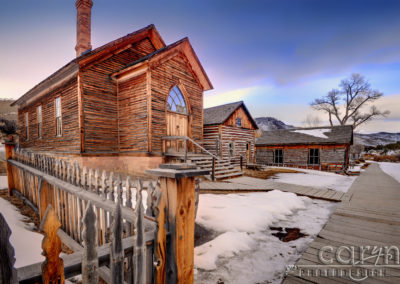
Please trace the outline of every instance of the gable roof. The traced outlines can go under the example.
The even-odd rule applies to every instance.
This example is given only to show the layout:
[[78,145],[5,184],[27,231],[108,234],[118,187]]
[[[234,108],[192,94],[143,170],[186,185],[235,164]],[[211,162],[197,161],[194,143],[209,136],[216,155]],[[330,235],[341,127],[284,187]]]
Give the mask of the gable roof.
[[269,131],[263,131],[261,136],[256,139],[256,146],[263,146],[298,145],[333,144],[353,144],[353,127],[349,124],[344,126],[323,127],[303,128],[284,129]]
[[111,77],[117,77],[123,74],[127,73],[136,68],[142,63],[147,61],[151,63],[159,60],[177,52],[181,52],[188,60],[188,62],[195,76],[204,90],[208,90],[213,89],[212,84],[202,66],[187,37],[186,37],[178,41],[155,51],[131,63],[119,70],[113,73]]
[[110,53],[118,50],[125,46],[139,41],[145,38],[149,38],[155,48],[158,49],[165,47],[165,43],[161,37],[153,24],[148,26],[117,39],[95,49],[84,53],[80,57],[75,58],[48,77],[35,86],[22,96],[11,104],[11,106],[16,105],[20,105],[36,97],[49,89],[56,87],[67,79],[69,79],[77,75],[80,67],[85,66],[100,59]]
[[254,127],[258,130],[258,127],[256,123],[250,114],[250,113],[242,100],[237,102],[235,102],[218,106],[213,107],[204,109],[204,117],[203,124],[206,125],[212,125],[221,124],[227,121],[228,119],[233,113],[237,109],[242,106]]

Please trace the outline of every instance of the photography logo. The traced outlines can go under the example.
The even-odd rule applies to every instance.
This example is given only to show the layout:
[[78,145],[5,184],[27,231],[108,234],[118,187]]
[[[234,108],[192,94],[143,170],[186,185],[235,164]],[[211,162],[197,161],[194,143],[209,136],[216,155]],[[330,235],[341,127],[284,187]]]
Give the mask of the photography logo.
[[354,281],[362,281],[370,277],[400,277],[400,254],[398,246],[390,245],[392,246],[343,246],[337,247],[329,246],[325,246],[319,249],[317,257],[319,264],[309,264],[287,265],[285,274],[300,277],[307,277],[312,278],[316,277],[343,278],[348,278]]

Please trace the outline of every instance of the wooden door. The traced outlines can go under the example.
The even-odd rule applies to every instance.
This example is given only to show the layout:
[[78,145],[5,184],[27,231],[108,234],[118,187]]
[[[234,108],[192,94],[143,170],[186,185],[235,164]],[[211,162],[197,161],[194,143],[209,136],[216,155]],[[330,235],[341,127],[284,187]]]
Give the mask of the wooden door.
[[[167,130],[167,136],[188,136],[188,115],[176,113],[174,112],[167,112],[166,116]],[[167,141],[166,145],[167,149],[167,152],[184,152],[184,141],[182,140],[170,140],[172,141]]]

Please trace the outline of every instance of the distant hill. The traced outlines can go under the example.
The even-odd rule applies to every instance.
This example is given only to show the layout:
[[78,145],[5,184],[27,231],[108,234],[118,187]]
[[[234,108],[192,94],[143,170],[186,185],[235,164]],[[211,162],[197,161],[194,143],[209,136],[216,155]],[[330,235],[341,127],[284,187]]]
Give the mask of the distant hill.
[[400,141],[400,133],[379,132],[377,133],[366,134],[354,133],[354,139],[356,144],[361,144],[365,146],[371,146],[375,147],[379,145],[385,145],[395,143],[399,141]]
[[11,99],[0,99],[0,118],[5,118],[5,119],[17,121],[18,110],[17,106],[10,107],[12,106],[9,105],[15,101]]
[[259,128],[260,129],[264,131],[274,130],[281,129],[285,129],[294,128],[294,126],[285,124],[285,123],[275,118],[271,117],[257,117],[259,118],[255,118],[255,120]]

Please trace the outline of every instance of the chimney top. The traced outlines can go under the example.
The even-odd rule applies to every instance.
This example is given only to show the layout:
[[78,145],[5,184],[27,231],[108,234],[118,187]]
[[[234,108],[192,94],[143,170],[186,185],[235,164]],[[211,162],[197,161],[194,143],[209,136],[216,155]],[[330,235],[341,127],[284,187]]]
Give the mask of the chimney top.
[[75,49],[76,51],[76,56],[79,57],[83,53],[87,51],[92,49],[91,42],[91,9],[93,5],[92,0],[77,0],[75,4],[77,9],[77,41]]

